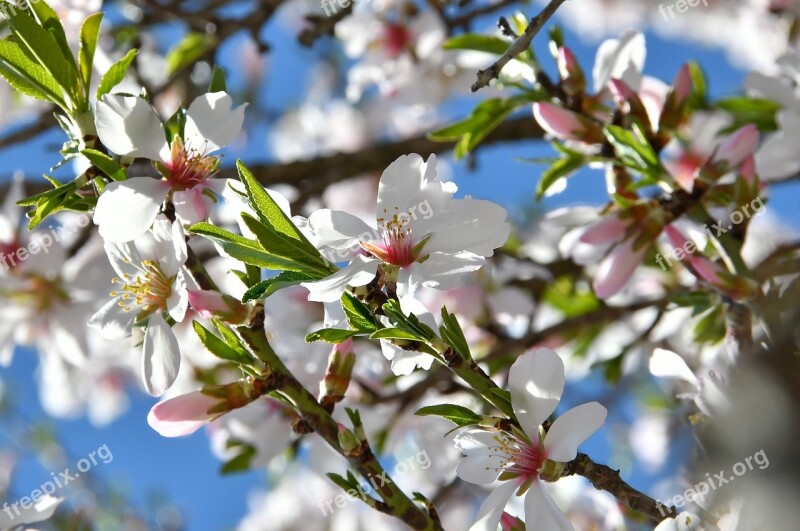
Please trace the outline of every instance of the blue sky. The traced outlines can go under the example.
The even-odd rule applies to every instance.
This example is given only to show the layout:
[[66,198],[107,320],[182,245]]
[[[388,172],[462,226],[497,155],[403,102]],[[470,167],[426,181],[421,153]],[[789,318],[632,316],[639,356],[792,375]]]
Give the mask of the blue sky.
[[[129,411],[107,429],[97,429],[84,420],[52,422],[69,452],[78,460],[105,443],[115,456],[113,461],[89,472],[121,485],[142,508],[152,492],[163,492],[184,512],[188,529],[224,529],[233,527],[246,511],[246,497],[250,489],[264,484],[263,475],[254,473],[218,478],[219,462],[211,455],[206,437],[202,434],[179,440],[162,439],[147,426],[146,415],[154,400],[134,391]],[[530,203],[541,167],[514,161],[514,157],[535,157],[551,155],[551,148],[544,143],[526,142],[479,149],[477,172],[468,173],[463,162],[453,162],[454,175],[462,193],[493,200],[511,208]],[[738,92],[745,74],[729,66],[722,53],[648,35],[648,54],[645,73],[671,82],[681,63],[696,59],[706,70],[714,96]],[[266,32],[273,49],[269,64],[272,80],[267,97],[272,109],[297,102],[303,93],[308,71],[307,65],[315,53],[304,49],[279,25],[272,23]],[[0,164],[6,174],[18,168],[31,176],[37,175],[59,159],[55,149],[63,140],[58,132],[0,153]],[[19,350],[11,368],[0,373],[27,417],[38,419],[43,415],[32,383],[36,358],[31,352]],[[565,194],[545,200],[544,208],[583,203],[599,204],[604,198],[603,176],[596,172],[585,172],[572,180]],[[50,471],[26,460],[15,487],[15,494],[24,495],[47,479]],[[567,41],[587,70],[591,70],[596,44],[583,44],[567,31]],[[777,194],[770,206],[776,212],[796,219],[796,202],[787,194]],[[226,160],[230,163],[237,156],[254,161],[263,151],[263,145],[250,145],[247,153],[229,154]],[[467,113],[469,104],[457,106],[453,118]],[[634,483],[645,488],[650,480],[636,475]],[[0,425],[0,446],[7,444],[4,428]],[[543,50],[539,55],[546,60],[548,56]]]

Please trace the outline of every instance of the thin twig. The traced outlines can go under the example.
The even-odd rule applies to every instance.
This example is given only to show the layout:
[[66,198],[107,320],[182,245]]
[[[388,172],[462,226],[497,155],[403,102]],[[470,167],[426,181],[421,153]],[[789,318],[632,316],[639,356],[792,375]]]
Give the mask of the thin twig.
[[497,78],[505,65],[513,59],[528,49],[533,39],[565,0],[551,0],[549,4],[535,17],[531,20],[525,31],[498,60],[487,69],[481,70],[477,73],[477,80],[471,87],[472,92],[476,92],[482,88],[489,85],[492,80]]

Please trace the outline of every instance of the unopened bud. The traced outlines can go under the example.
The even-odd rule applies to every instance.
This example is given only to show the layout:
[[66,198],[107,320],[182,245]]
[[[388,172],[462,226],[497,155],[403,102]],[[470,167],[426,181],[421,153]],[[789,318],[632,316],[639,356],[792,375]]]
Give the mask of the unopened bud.
[[573,53],[567,48],[562,46],[558,51],[557,64],[560,78],[562,82],[562,86],[567,94],[573,95],[585,92],[586,88],[586,80],[584,74]]
[[216,291],[208,290],[190,290],[188,294],[190,305],[200,316],[207,319],[216,318],[221,320],[230,324],[244,324],[248,322],[251,314],[251,306],[242,303],[234,297]]
[[586,143],[597,143],[602,141],[602,134],[598,127],[586,118],[574,112],[550,103],[538,102],[533,104],[534,117],[542,128],[550,134],[558,138],[582,141]]
[[320,395],[321,399],[325,405],[331,405],[341,401],[346,393],[350,383],[353,369],[357,358],[352,350],[352,338],[345,341],[336,345],[330,355],[326,373],[320,385]]
[[343,425],[339,423],[338,430],[338,435],[339,445],[346,454],[354,453],[359,447],[361,443],[355,433],[348,429]]

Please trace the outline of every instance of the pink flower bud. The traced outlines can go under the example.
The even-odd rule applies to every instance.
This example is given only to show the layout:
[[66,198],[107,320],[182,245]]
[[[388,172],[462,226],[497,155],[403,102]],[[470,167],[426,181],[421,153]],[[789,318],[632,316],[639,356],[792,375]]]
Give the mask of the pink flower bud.
[[686,236],[673,226],[669,225],[664,230],[672,246],[676,249],[683,249],[687,259],[692,268],[701,279],[713,284],[718,285],[722,283],[718,273],[719,267],[702,255],[687,252],[688,244],[692,243],[692,247],[697,247]]
[[649,246],[644,246],[638,250],[634,250],[633,246],[637,238],[632,237],[617,245],[611,253],[601,263],[596,274],[593,284],[596,295],[601,299],[607,299],[619,292],[627,285],[635,271],[640,264]]
[[682,105],[690,95],[692,90],[692,81],[689,66],[685,64],[679,70],[673,83],[673,92],[675,99],[675,104],[678,106]]
[[567,79],[580,69],[579,65],[575,56],[567,47],[562,46],[558,51],[557,66],[562,79]]
[[204,394],[200,390],[160,402],[153,407],[148,414],[148,424],[156,431],[164,437],[179,437],[192,434],[219,414],[207,413],[221,401],[217,398]]
[[537,102],[533,104],[533,112],[536,119],[539,124],[545,131],[554,136],[561,139],[570,139],[591,142],[596,140],[595,135],[592,135],[591,127],[587,120],[574,112],[550,103]]
[[580,242],[597,246],[609,244],[622,240],[628,227],[628,223],[622,220],[616,215],[612,215],[603,219],[591,226],[580,236]]
[[739,168],[739,172],[746,182],[752,183],[755,178],[756,174],[756,169],[755,158],[753,155],[749,155],[741,164]]
[[723,140],[714,157],[714,161],[725,161],[731,167],[735,167],[741,164],[746,158],[754,153],[759,140],[759,133],[757,127],[753,124],[747,124],[736,131]]
[[188,294],[190,306],[202,317],[207,319],[214,318],[218,318],[226,322],[233,324],[240,324],[244,323],[248,320],[250,313],[250,307],[242,303],[233,297],[221,293],[216,291],[206,290],[189,290]]

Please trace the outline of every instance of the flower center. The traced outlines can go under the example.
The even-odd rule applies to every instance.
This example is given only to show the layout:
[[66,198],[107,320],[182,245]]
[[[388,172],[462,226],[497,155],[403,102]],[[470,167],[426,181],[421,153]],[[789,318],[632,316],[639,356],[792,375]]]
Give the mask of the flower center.
[[193,148],[186,148],[181,139],[176,137],[172,145],[171,161],[167,163],[168,173],[167,180],[174,189],[182,190],[189,189],[204,182],[216,173],[219,165],[219,158],[202,153]]
[[115,278],[111,281],[121,286],[119,291],[114,291],[109,294],[113,297],[121,295],[122,299],[119,304],[126,311],[131,311],[135,308],[141,309],[147,314],[152,313],[166,307],[166,303],[172,292],[172,279],[167,277],[162,271],[157,263],[146,259],[142,264],[142,272],[132,279],[126,274],[123,279]]
[[519,477],[525,482],[538,478],[539,472],[546,459],[546,454],[542,448],[523,439],[501,431],[493,438],[499,445],[492,447],[492,451],[501,454],[500,469],[508,479]]
[[396,57],[406,50],[408,44],[411,40],[411,33],[405,26],[395,23],[390,23],[385,26],[383,40],[387,51],[391,57]]
[[377,219],[381,232],[383,243],[377,243],[361,242],[362,248],[386,263],[403,268],[409,266],[416,260],[418,251],[415,247],[411,227],[406,227],[408,220],[396,214],[387,222],[383,218]]

